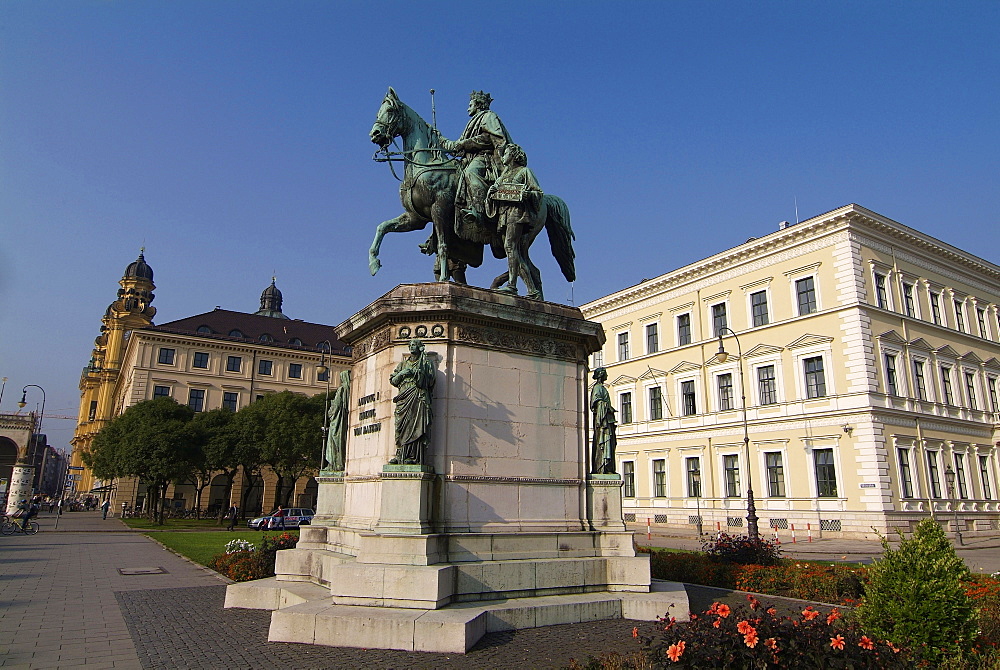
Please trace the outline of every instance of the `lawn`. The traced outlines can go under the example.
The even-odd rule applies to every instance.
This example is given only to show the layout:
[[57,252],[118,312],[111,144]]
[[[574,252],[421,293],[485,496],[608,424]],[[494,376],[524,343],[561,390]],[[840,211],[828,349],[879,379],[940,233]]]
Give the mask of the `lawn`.
[[[145,517],[134,517],[121,520],[131,528],[142,530],[159,531],[192,530],[208,530],[213,531],[224,530],[229,521],[225,521],[220,527],[217,518],[203,519],[165,519],[163,526]],[[240,521],[240,527],[246,530],[246,521]]]
[[[214,555],[223,553],[226,542],[235,539],[244,539],[259,546],[264,535],[279,535],[284,531],[274,531],[265,533],[247,529],[230,532],[222,530],[198,532],[167,530],[150,534],[149,537],[161,543],[170,549],[202,565],[207,566]],[[297,537],[298,530],[289,530],[290,534]],[[182,522],[187,520],[177,520]]]

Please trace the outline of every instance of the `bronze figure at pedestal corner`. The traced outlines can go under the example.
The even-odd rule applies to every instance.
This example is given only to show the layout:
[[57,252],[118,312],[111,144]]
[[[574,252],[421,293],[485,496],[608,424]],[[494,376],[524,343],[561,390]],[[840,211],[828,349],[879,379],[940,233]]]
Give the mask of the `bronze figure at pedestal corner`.
[[610,395],[604,384],[607,379],[607,372],[605,368],[601,367],[594,370],[593,375],[595,382],[591,393],[590,404],[593,415],[592,474],[616,474],[615,452],[616,448],[616,425],[615,410],[612,404]]
[[[494,113],[489,110],[490,96],[480,91],[473,93],[469,108],[471,119],[459,140],[449,141],[429,125],[390,88],[381,105],[370,133],[371,140],[380,147],[375,160],[404,162],[405,168],[399,193],[405,210],[402,214],[378,225],[369,253],[370,272],[374,275],[381,266],[378,256],[382,240],[387,233],[420,230],[433,223],[432,235],[420,248],[424,253],[436,255],[435,278],[440,281],[453,279],[464,284],[466,266],[479,267],[483,262],[484,245],[489,244],[495,258],[507,258],[510,248],[517,251],[518,277],[530,276],[529,297],[542,299],[541,276],[528,257],[528,249],[543,228],[547,231],[552,251],[566,280],[575,281],[575,255],[568,207],[560,197],[538,191],[538,204],[522,207],[517,244],[505,243],[505,231],[498,228],[498,214],[511,202],[522,202],[526,189],[519,187],[517,178],[509,187],[493,189],[510,136]],[[508,270],[494,280],[492,288],[497,288],[507,282],[506,292],[511,292],[509,261]],[[389,152],[388,147],[397,136],[403,139],[402,152]],[[493,201],[501,206],[488,206]]]
[[342,472],[345,466],[346,456],[347,424],[350,402],[350,371],[344,369],[340,374],[340,383],[331,402],[328,414],[329,422],[324,459],[326,463],[324,470],[335,472]]
[[394,457],[389,461],[389,465],[424,465],[426,457],[426,449],[429,442],[431,426],[433,422],[432,394],[435,383],[435,365],[426,353],[424,343],[417,338],[409,341],[409,355],[400,362],[390,376],[390,383],[399,389],[399,393],[394,397],[395,438],[396,452]]

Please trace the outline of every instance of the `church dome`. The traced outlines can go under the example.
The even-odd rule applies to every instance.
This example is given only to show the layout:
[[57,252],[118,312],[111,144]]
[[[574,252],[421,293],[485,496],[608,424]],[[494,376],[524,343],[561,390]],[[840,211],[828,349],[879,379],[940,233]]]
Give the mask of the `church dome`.
[[138,258],[127,266],[125,273],[123,278],[127,278],[146,279],[153,282],[153,271],[150,266],[146,263],[142,252],[140,252]]
[[282,295],[280,290],[275,286],[275,278],[273,277],[270,285],[262,292],[260,300],[260,309],[254,314],[275,318],[288,319],[288,317],[281,312],[282,302]]

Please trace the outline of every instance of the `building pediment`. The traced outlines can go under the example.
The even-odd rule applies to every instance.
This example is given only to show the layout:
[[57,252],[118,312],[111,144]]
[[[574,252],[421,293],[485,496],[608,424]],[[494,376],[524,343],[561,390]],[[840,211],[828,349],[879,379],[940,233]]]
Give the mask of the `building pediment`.
[[933,351],[933,347],[923,338],[917,338],[909,342],[910,348],[922,350],[929,352]]
[[983,362],[983,360],[974,351],[970,351],[960,357],[963,362],[968,363],[979,364]]
[[635,384],[637,378],[626,375],[621,375],[612,381],[611,380],[610,385],[614,386]]
[[669,371],[671,374],[675,374],[688,372],[700,369],[702,365],[687,361],[683,361]]
[[1000,362],[996,357],[992,357],[984,362],[984,366],[988,368],[1000,368]]
[[720,360],[719,354],[716,354],[706,361],[705,365],[714,365],[719,364],[725,362],[734,361],[738,361],[739,357],[732,354],[728,354],[725,361]]
[[666,372],[656,369],[648,368],[647,371],[640,375],[638,379],[642,380],[651,379],[655,380],[659,378],[665,378],[667,374]]
[[765,356],[778,354],[784,349],[781,347],[768,344],[758,344],[749,350],[745,355],[748,358]]
[[807,333],[794,341],[788,344],[787,348],[792,349],[820,345],[824,345],[833,342],[834,338],[827,336],[812,334]]
[[956,358],[958,358],[958,352],[949,345],[945,345],[934,350],[934,352],[940,355]]
[[894,330],[889,330],[877,336],[877,339],[884,342],[901,345],[905,344],[908,342]]

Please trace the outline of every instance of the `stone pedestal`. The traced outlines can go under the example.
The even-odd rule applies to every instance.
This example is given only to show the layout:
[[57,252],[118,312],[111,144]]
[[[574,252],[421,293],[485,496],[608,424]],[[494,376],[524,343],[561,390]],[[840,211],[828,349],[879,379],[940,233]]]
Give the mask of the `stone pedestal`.
[[[605,339],[600,325],[584,320],[578,309],[447,283],[401,285],[337,327],[338,337],[353,348],[351,403],[344,476],[322,477],[315,525],[303,528],[298,548],[278,553],[275,579],[229,586],[226,606],[273,608],[270,640],[464,653],[484,632],[613,617],[655,618],[676,603],[674,615],[688,612],[682,588],[650,588],[648,556],[637,556],[621,516],[621,478],[588,475],[588,399],[587,358]],[[432,426],[424,466],[386,465],[395,453],[391,375],[413,337],[422,340],[436,367]]]

